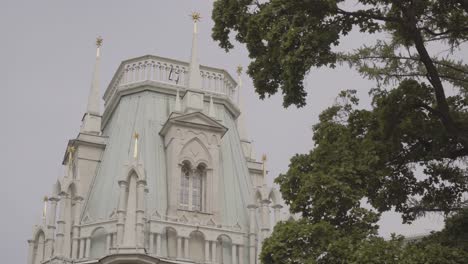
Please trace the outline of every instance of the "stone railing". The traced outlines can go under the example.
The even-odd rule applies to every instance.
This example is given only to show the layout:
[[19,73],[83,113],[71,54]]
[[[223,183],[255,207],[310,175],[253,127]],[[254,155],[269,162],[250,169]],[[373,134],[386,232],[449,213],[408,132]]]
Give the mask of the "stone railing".
[[[189,80],[189,64],[185,62],[149,55],[125,61],[121,64],[108,87],[104,95],[104,99],[106,104],[119,87],[147,81],[152,81],[172,85],[176,87],[187,88]],[[202,90],[212,93],[226,96],[234,101],[237,83],[234,80],[226,71],[219,69],[204,66],[200,66],[200,71],[202,82]]]

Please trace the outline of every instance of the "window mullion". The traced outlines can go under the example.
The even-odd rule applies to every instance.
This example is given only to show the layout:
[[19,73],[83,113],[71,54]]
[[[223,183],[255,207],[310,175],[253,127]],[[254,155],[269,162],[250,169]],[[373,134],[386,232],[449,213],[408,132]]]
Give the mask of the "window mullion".
[[188,208],[189,210],[193,210],[192,203],[192,195],[193,177],[192,173],[194,172],[190,172],[189,178],[189,182],[188,195],[189,196],[188,201]]

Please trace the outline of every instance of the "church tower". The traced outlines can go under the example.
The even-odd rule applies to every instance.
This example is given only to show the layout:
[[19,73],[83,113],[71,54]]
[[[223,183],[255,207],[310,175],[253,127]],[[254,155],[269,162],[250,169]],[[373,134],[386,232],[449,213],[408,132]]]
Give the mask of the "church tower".
[[266,156],[260,162],[255,160],[243,121],[245,115],[240,95],[242,68],[238,70],[238,83],[225,70],[199,65],[197,41],[199,14],[193,13],[194,26],[190,63],[150,55],[125,60],[120,65],[103,95],[104,109],[101,114],[99,78],[102,38],[97,39],[96,59],[87,106],[78,136],[68,142],[63,161],[66,171],[57,181],[44,203],[42,222],[34,227],[29,243],[28,264],[51,263],[99,263],[106,264],[129,263],[206,263],[257,264],[262,241],[270,234],[273,226],[280,218],[281,200],[278,191],[265,185]]

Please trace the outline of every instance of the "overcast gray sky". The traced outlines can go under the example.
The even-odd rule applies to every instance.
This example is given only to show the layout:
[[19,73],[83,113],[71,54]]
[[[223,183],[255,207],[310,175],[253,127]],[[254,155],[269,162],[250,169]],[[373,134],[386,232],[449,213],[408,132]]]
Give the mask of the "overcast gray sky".
[[[26,263],[27,249],[26,240],[30,238],[33,225],[40,222],[42,196],[50,194],[53,184],[62,173],[61,161],[69,139],[76,137],[86,105],[95,53],[94,41],[97,35],[102,35],[104,39],[101,64],[101,92],[103,93],[119,64],[122,60],[147,54],[151,54],[188,61],[190,54],[192,24],[188,15],[195,10],[201,12],[203,19],[199,26],[199,55],[201,64],[227,69],[233,76],[237,65],[247,66],[249,62],[248,55],[244,47],[238,44],[231,53],[226,53],[211,40],[211,0],[184,0],[96,1],[86,0],[74,1],[52,0],[0,0],[0,77],[1,83],[0,123],[0,168],[2,180],[0,198],[2,209],[0,220],[0,253],[3,263]],[[251,80],[244,76],[243,96],[246,103],[246,127],[258,156],[267,153],[270,179],[287,170],[289,158],[295,154],[308,152],[313,147],[311,126],[317,122],[318,113],[333,102],[339,91],[345,89],[358,89],[361,96],[365,96],[374,83],[362,79],[356,72],[345,67],[340,67],[334,70],[322,69],[313,71],[306,80],[308,95],[307,106],[301,109],[282,107],[282,97],[276,96],[262,101],[254,94]],[[439,216],[433,216],[419,221],[412,226],[401,225],[399,216],[387,213],[382,221],[381,235],[387,236],[392,232],[407,234],[425,233],[441,226],[443,219]],[[344,44],[344,48],[357,48],[363,43],[362,36],[352,33]]]

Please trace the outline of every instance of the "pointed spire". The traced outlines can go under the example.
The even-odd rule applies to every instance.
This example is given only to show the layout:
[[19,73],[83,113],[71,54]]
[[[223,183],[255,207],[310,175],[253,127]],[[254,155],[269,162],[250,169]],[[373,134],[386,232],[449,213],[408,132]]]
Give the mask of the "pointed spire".
[[99,135],[101,131],[100,100],[99,77],[100,53],[100,49],[104,40],[99,36],[96,40],[96,44],[97,48],[96,53],[96,59],[93,74],[92,84],[90,90],[86,112],[82,122],[81,131],[82,132]]
[[248,138],[245,127],[245,118],[244,120],[245,114],[245,110],[241,94],[242,82],[242,77],[241,77],[243,69],[240,65],[237,67],[238,81],[238,105],[241,112],[239,117],[238,118],[237,124],[239,133],[239,136],[241,140],[248,141]]
[[198,58],[198,33],[197,22],[200,21],[201,17],[199,13],[194,11],[191,15],[191,17],[194,22],[193,38],[192,43],[191,57],[189,69],[189,83],[188,88],[191,89],[201,89],[201,83],[200,68]]
[[181,104],[179,92],[179,90],[177,87],[176,95],[175,106],[174,111],[177,112],[181,112]]
[[210,95],[209,111],[209,116],[213,118],[217,117],[216,116],[214,107],[213,100],[212,96]]
[[96,44],[97,48],[96,53],[96,59],[93,74],[93,78],[91,87],[88,99],[87,112],[89,114],[95,115],[99,116],[100,114],[100,91],[99,85],[100,55],[100,49],[103,43],[103,39],[99,36],[96,40]]

